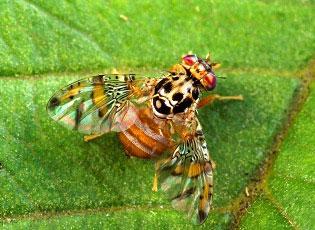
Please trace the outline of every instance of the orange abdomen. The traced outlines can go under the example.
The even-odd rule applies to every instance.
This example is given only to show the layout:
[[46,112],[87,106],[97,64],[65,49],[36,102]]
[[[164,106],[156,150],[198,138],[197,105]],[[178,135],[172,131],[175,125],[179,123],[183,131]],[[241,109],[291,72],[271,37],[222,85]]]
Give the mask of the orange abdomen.
[[155,157],[160,155],[168,149],[172,148],[173,144],[169,127],[163,124],[161,128],[161,120],[159,124],[157,123],[157,118],[153,118],[152,111],[151,109],[143,109],[138,112],[138,118],[134,124],[127,129],[119,133],[118,136],[126,151],[128,155],[137,157],[142,158],[150,158]]

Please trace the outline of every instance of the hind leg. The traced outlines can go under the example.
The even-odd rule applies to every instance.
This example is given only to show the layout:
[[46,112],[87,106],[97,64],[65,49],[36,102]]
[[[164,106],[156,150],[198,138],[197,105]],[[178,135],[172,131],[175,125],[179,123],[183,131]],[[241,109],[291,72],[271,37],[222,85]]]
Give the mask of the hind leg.
[[156,171],[153,179],[153,183],[152,190],[153,192],[157,192],[158,190],[158,177]]
[[153,184],[152,189],[153,192],[157,192],[158,190],[158,171],[161,165],[163,164],[168,160],[166,159],[159,159],[161,160],[157,160],[155,163],[155,172],[153,180]]

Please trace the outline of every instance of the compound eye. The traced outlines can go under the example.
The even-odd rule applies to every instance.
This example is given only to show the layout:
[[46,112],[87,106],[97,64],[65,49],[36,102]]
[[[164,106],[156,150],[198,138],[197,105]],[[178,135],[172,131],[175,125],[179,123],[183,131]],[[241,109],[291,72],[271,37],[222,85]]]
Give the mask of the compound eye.
[[202,78],[201,82],[202,84],[205,88],[205,89],[209,91],[209,90],[213,90],[216,86],[216,76],[212,73],[208,73],[207,75]]
[[198,60],[198,57],[195,55],[185,55],[182,59],[183,64],[186,65],[191,66],[195,64]]

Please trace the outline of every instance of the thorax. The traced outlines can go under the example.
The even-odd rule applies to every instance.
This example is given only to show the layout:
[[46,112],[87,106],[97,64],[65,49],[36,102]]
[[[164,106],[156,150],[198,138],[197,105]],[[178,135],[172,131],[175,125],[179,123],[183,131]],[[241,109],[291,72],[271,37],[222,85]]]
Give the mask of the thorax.
[[153,97],[151,101],[152,108],[154,115],[159,118],[168,119],[173,119],[174,115],[187,112],[191,107],[195,106],[199,99],[199,89],[194,80],[190,77],[182,75],[171,75],[162,79],[156,84]]

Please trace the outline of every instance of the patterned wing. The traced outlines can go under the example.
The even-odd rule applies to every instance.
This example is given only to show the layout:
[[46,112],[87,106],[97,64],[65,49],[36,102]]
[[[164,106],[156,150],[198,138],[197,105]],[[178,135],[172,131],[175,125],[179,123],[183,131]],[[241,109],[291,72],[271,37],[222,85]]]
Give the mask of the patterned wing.
[[196,224],[202,224],[207,218],[212,200],[213,190],[213,164],[210,159],[207,147],[200,123],[197,120],[198,123],[195,135],[185,141],[177,147],[172,156],[158,164],[158,173],[161,183],[162,190],[167,192],[172,202],[172,206],[176,209],[182,210],[187,212],[189,218]]
[[52,96],[47,105],[47,110],[51,118],[60,123],[67,128],[77,130],[80,132],[87,134],[102,134],[111,131],[120,131],[128,128],[137,118],[136,108],[131,101],[132,97],[135,96],[135,83],[140,81],[135,79],[136,78],[135,74],[117,75],[107,74],[109,75],[99,75],[95,76],[75,82],[57,92]]

